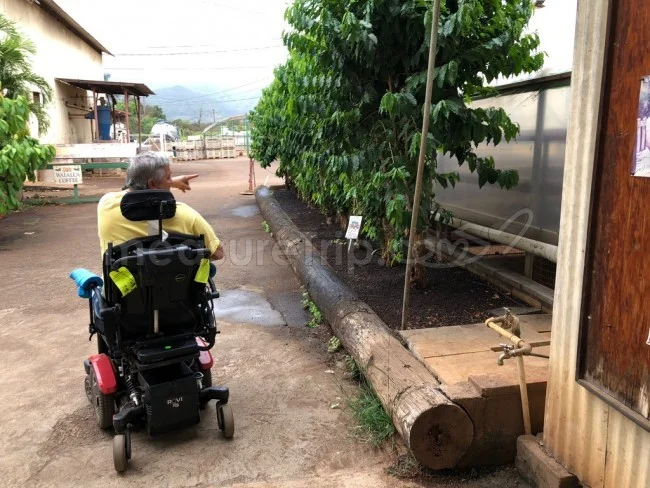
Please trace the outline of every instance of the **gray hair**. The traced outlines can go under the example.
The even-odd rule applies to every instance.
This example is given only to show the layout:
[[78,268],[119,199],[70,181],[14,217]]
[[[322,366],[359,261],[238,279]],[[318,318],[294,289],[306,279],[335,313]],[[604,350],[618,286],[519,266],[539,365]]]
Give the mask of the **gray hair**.
[[165,176],[165,169],[170,163],[167,157],[153,152],[145,152],[133,158],[127,170],[125,189],[138,190],[144,190],[148,188],[150,181],[157,183],[163,180]]

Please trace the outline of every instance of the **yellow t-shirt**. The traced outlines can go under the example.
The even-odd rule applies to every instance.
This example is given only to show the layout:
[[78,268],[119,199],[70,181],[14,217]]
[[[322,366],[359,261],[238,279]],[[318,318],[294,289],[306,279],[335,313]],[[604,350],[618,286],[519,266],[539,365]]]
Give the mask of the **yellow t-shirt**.
[[[98,204],[98,231],[102,255],[106,250],[109,242],[118,245],[131,239],[149,235],[149,225],[148,221],[132,222],[122,216],[120,205],[122,198],[126,191],[108,193],[101,198]],[[212,228],[208,223],[196,210],[185,204],[177,201],[175,217],[169,219],[165,219],[162,226],[165,231],[193,235],[203,235],[207,247],[211,253],[215,252],[219,245],[220,241]]]

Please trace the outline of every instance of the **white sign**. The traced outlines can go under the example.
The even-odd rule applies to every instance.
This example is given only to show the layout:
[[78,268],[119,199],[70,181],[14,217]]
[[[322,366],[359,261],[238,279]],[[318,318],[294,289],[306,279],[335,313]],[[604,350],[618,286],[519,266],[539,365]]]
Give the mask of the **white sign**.
[[347,231],[345,237],[347,239],[357,239],[361,229],[362,216],[350,216]]
[[53,166],[54,173],[55,183],[60,184],[81,184],[83,181],[82,174],[82,170],[80,165],[66,165],[62,166]]
[[55,159],[80,159],[103,158],[130,158],[136,156],[138,143],[127,143],[107,142],[105,143],[71,144],[67,145],[55,145],[56,153]]

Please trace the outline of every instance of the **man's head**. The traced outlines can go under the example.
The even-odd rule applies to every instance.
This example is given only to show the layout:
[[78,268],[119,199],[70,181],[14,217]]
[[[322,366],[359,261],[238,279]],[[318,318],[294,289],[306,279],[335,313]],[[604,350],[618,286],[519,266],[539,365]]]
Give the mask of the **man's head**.
[[164,156],[151,152],[140,154],[133,159],[127,171],[126,182],[126,189],[133,190],[158,189],[169,189],[171,181],[171,170],[169,160]]

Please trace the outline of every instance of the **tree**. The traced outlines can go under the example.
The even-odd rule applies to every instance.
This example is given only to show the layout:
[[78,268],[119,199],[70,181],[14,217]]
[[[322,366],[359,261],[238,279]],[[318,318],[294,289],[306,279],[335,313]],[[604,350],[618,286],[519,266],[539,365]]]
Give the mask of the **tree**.
[[12,99],[2,95],[2,90],[0,90],[0,216],[19,206],[18,194],[23,186],[26,177],[34,182],[36,170],[45,166],[55,156],[55,150],[53,146],[39,144],[38,140],[29,136],[27,124],[30,113],[30,104],[24,96],[19,95]]
[[[151,128],[160,120],[165,120],[166,117],[161,107],[157,105],[148,105],[143,107],[142,120],[142,134],[150,134]],[[138,126],[138,122],[137,103],[133,98],[129,98],[129,128],[132,133],[137,133],[139,129]],[[120,96],[120,99],[115,102],[115,109],[123,111],[125,110],[124,98]]]
[[[297,0],[284,14],[292,29],[283,37],[291,57],[275,71],[275,79],[251,114],[253,156],[266,166],[276,159],[280,161],[279,173],[293,181],[300,195],[331,216],[364,215],[364,237],[380,242],[385,261],[396,264],[404,259],[411,215],[422,119],[431,19],[431,2],[423,0]],[[483,142],[498,144],[516,137],[518,128],[501,108],[483,109],[471,107],[471,97],[495,94],[496,90],[487,85],[499,75],[508,76],[540,69],[544,55],[535,53],[540,41],[536,35],[523,33],[533,11],[532,0],[446,0],[441,7],[430,130],[428,136],[425,177],[431,184],[424,185],[416,246],[422,254],[424,234],[432,210],[448,215],[435,202],[434,181],[444,187],[458,182],[458,172],[438,173],[436,159],[438,154],[449,154],[478,174],[481,187],[487,183],[509,188],[518,183],[517,172],[498,170],[492,157],[478,157],[473,149]],[[411,280],[419,285],[425,285],[425,273],[420,261]]]
[[[16,27],[15,23],[0,14],[0,83],[6,97],[11,98],[22,96],[28,101],[30,110],[38,120],[40,134],[45,133],[50,125],[45,108],[52,98],[52,92],[51,88],[44,78],[33,72],[30,57],[36,53],[35,45],[21,34]],[[40,90],[41,100],[31,101],[31,94],[34,89]]]

